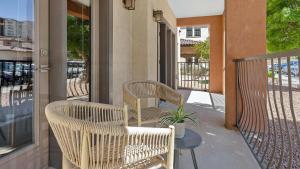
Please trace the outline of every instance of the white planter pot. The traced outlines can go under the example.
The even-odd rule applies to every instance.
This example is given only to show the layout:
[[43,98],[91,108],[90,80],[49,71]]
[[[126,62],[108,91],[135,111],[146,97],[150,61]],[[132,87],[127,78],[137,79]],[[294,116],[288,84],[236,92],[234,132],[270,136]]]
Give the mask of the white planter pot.
[[175,131],[175,138],[183,138],[185,134],[185,123],[176,123],[175,125],[174,123]]

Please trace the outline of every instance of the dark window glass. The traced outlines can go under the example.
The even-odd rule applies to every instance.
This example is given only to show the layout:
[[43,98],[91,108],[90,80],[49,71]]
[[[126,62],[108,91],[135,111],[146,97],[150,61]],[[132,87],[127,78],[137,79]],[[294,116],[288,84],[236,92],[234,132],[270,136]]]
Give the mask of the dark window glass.
[[193,28],[186,28],[186,37],[193,37]]
[[201,28],[195,28],[194,31],[194,36],[197,37],[201,37]]

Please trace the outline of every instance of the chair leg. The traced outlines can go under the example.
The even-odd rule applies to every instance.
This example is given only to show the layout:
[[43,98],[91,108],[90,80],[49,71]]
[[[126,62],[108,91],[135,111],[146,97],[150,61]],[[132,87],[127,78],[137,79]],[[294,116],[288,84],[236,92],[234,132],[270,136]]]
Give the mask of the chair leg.
[[175,149],[174,152],[174,169],[179,169],[179,155],[180,153],[178,152],[180,151]]
[[74,167],[72,163],[66,158],[63,156],[63,159],[62,162],[63,160],[62,169],[73,169]]
[[191,154],[194,166],[195,169],[198,169],[197,163],[195,155],[194,149],[191,149]]

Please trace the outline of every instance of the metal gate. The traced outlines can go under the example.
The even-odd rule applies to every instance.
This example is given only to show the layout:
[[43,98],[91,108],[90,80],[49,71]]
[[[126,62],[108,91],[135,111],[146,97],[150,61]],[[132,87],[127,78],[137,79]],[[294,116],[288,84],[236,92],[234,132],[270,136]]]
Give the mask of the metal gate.
[[209,89],[209,81],[210,81],[209,77],[210,67],[210,63],[207,61],[202,61],[200,62],[178,62],[178,80],[177,84],[178,88],[183,89],[199,90],[208,91]]

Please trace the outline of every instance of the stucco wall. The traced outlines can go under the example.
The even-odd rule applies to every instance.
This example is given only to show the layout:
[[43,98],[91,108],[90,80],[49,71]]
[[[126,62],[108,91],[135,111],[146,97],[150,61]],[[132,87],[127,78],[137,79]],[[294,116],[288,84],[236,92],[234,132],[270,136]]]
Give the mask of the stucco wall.
[[176,18],[167,1],[168,0],[149,0],[145,1],[136,1],[136,9],[133,16],[133,25],[134,32],[133,36],[134,40],[133,51],[134,55],[133,56],[133,79],[143,80],[148,79],[153,80],[157,80],[157,54],[158,48],[157,50],[158,34],[158,24],[154,21],[153,14],[153,10],[162,10],[165,19],[171,27],[172,29],[176,30]]
[[226,71],[225,75],[226,79],[225,87],[226,93],[225,92],[226,106],[226,127],[231,128],[235,127],[236,123],[235,99],[236,93],[235,65],[233,59],[237,58],[241,58],[258,55],[266,53],[266,0],[255,1],[251,0],[226,0],[225,3],[225,16],[226,47],[225,51],[226,57],[225,61]]
[[185,18],[181,18],[177,19],[177,26],[182,27],[186,26],[203,25],[207,25],[209,26],[210,38],[210,90],[211,92],[224,93],[223,86],[224,79],[223,72],[224,71],[223,66],[223,62],[224,58],[223,49],[224,44],[223,39],[224,38],[223,34],[224,30],[223,25],[223,18],[222,14],[217,16],[199,17]]
[[148,0],[136,1],[136,6],[135,10],[131,11],[124,9],[123,6],[122,1],[114,0],[113,7],[113,90],[113,104],[118,105],[122,105],[122,84],[127,81],[134,80],[144,80],[148,79],[153,80],[157,80],[157,45],[158,39],[157,22],[154,21],[153,16],[153,10],[163,10],[165,18],[170,26],[175,30],[176,28],[176,18],[169,5],[167,0]]
[[113,52],[112,57],[113,55],[112,62],[113,67],[112,80],[112,88],[113,96],[112,102],[116,105],[122,105],[123,101],[122,92],[122,84],[127,81],[132,79],[132,44],[133,40],[132,33],[133,29],[132,28],[132,17],[133,11],[126,10],[123,6],[122,1],[118,0],[113,0]]
[[182,47],[181,48],[181,56],[182,54],[185,58],[186,56],[187,54],[189,58],[190,57],[191,57],[196,55],[196,51],[193,47],[189,47],[186,46]]

